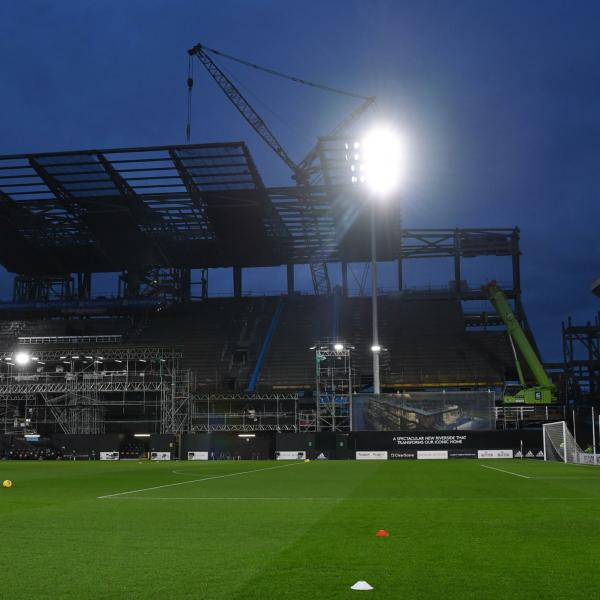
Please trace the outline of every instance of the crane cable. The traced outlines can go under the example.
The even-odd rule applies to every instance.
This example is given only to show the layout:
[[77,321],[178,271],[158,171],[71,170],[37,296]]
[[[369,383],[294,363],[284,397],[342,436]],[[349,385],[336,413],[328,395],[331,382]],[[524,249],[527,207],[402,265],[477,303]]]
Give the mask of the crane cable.
[[201,44],[201,48],[215,54],[244,65],[270,74],[276,76],[319,89],[346,96],[364,100],[367,100],[369,97],[324,85],[306,80],[255,64],[208,47]]
[[188,92],[187,118],[186,135],[186,143],[190,143],[191,136],[192,114],[192,101],[193,79],[193,56],[189,55],[188,72],[188,76],[187,80]]

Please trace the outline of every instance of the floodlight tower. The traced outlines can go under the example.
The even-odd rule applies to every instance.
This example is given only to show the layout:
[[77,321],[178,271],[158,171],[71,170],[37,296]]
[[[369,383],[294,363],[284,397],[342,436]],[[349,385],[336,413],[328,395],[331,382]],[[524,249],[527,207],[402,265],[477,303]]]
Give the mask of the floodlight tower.
[[371,280],[372,302],[372,342],[371,349],[373,360],[373,394],[380,394],[380,380],[379,359],[381,348],[379,341],[378,322],[377,267],[376,213],[378,204],[385,202],[389,197],[390,193],[396,188],[403,174],[405,167],[405,154],[400,139],[391,128],[377,127],[366,136],[362,142],[357,141],[346,145],[347,155],[350,165],[352,184],[365,184],[369,190],[371,217]]

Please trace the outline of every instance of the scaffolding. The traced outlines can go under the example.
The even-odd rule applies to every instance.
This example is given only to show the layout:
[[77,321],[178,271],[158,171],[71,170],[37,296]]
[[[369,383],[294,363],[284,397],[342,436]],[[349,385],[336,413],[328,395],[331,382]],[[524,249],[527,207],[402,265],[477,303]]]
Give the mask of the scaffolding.
[[[108,347],[71,346],[67,348],[21,347],[13,352],[0,353],[0,431],[7,434],[37,432],[76,434],[103,434],[112,426],[144,424],[148,430],[163,433],[183,433],[189,431],[190,423],[191,373],[180,368],[181,352],[169,348],[155,347]],[[14,357],[19,353],[26,353],[29,358],[27,365],[18,365]]]
[[298,395],[291,393],[275,393],[235,394],[213,394],[193,395],[191,403],[191,420],[190,431],[195,433],[206,432],[240,431],[244,432],[263,431],[294,432],[299,431]]
[[[339,340],[326,340],[318,343],[314,346],[315,354],[316,382],[316,412],[315,425],[317,431],[334,431],[343,432],[352,430],[352,397],[353,379],[351,363],[351,355],[352,347]],[[309,415],[304,415],[306,419],[305,430],[309,430],[311,420]]]

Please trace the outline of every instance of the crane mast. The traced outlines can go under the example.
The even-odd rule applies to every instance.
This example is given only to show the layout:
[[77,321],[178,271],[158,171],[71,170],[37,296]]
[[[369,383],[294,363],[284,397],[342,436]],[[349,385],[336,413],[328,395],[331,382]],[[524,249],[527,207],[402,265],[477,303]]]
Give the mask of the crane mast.
[[[363,104],[347,117],[335,128],[333,133],[339,134],[364,112],[374,101],[375,97],[365,97],[298,79],[247,62],[206,47],[199,43],[188,51],[190,57],[196,56],[241,115],[253,129],[287,166],[292,172],[292,177],[298,188],[298,196],[308,210],[306,214],[308,218],[303,220],[304,235],[315,235],[319,240],[319,219],[310,188],[310,178],[319,170],[313,165],[320,151],[317,144],[298,165],[294,162],[258,113],[229,78],[221,70],[207,53],[206,50],[258,69],[299,82],[330,91],[363,99]],[[332,290],[326,262],[311,261],[309,265],[314,289],[316,295],[330,295]],[[188,77],[188,86],[190,91],[194,81]],[[189,120],[188,122],[188,138],[189,136]]]
[[[555,386],[548,376],[540,360],[513,312],[504,294],[494,280],[483,287],[496,311],[506,327],[511,342],[520,383],[520,389],[513,393],[504,392],[504,403],[547,404],[554,400]],[[533,386],[527,384],[514,345],[519,349],[531,372],[535,381]]]

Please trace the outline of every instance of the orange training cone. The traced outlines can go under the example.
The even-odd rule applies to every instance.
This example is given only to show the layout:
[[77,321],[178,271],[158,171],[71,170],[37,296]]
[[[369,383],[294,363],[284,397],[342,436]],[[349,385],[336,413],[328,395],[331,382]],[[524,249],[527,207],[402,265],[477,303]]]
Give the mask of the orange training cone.
[[376,537],[389,537],[389,532],[385,530],[378,530],[375,534]]

